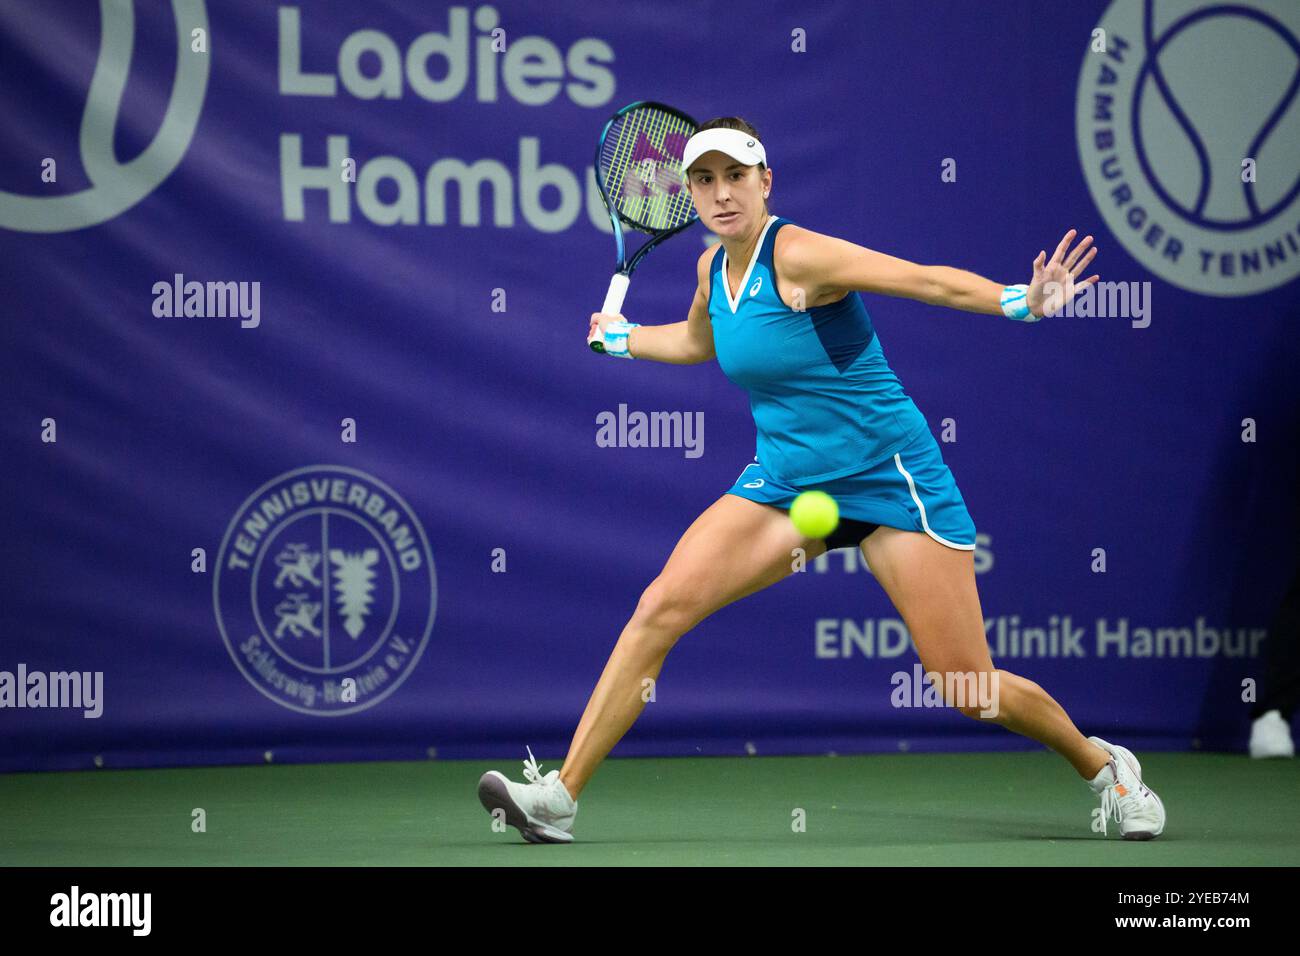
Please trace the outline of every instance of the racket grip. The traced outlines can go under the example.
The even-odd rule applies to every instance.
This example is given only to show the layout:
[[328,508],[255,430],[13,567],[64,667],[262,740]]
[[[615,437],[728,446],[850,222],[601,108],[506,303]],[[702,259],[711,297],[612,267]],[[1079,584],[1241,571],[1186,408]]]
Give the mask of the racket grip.
[[603,305],[600,311],[604,314],[616,315],[620,314],[630,281],[628,275],[617,273],[612,276]]
[[[605,299],[600,313],[614,315],[620,313],[630,281],[627,275],[620,273],[616,273],[611,278]],[[588,339],[588,343],[593,352],[604,353],[604,346],[598,334]]]

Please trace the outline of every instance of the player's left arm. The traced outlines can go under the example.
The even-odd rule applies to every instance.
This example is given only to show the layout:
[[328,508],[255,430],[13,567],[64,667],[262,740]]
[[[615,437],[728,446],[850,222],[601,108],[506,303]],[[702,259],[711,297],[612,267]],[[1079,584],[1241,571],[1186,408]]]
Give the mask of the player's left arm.
[[[851,290],[906,298],[964,311],[1002,315],[1001,296],[1005,285],[968,271],[946,266],[923,265],[882,253],[837,238],[802,229],[781,245],[781,270],[787,281],[804,290],[805,302],[814,303],[835,301]],[[1099,280],[1099,275],[1076,281],[1097,252],[1089,235],[1070,248],[1077,232],[1072,228],[1063,237],[1049,261],[1044,249],[1035,260],[1027,297],[1034,315],[1054,315],[1084,287]]]

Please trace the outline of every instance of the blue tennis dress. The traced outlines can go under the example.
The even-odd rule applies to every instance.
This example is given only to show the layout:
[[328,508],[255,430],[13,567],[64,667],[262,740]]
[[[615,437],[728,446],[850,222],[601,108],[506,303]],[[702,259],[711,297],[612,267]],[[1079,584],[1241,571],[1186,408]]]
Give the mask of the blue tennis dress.
[[[770,216],[734,299],[728,286],[726,249],[719,246],[710,266],[709,307],[717,359],[726,377],[748,391],[756,429],[756,454],[727,493],[787,510],[797,494],[816,487],[836,498],[843,521],[921,532],[952,548],[973,550],[976,528],[926,421],[889,367],[859,293],[851,292],[837,302],[800,311],[785,306],[777,289],[772,256],[777,233],[790,220]],[[857,543],[837,538],[836,548]]]

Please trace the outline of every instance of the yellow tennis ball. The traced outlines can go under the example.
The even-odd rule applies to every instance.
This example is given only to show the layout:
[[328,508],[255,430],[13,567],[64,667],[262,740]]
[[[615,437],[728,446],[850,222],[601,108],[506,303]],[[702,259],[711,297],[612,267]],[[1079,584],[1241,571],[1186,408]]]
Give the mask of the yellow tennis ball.
[[802,493],[796,497],[789,511],[790,518],[797,530],[806,537],[820,539],[826,537],[837,527],[839,520],[839,510],[835,499],[824,491],[814,490]]

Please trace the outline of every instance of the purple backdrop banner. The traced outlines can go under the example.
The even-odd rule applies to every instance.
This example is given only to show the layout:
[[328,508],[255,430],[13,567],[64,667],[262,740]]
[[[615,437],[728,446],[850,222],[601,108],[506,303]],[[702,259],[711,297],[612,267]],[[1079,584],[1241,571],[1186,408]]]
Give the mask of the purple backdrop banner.
[[[888,359],[931,424],[979,530],[976,567],[994,662],[1046,686],[1086,733],[1114,735],[1133,747],[1240,746],[1249,723],[1242,681],[1261,678],[1269,617],[1295,564],[1300,238],[1300,6],[1279,2],[866,2],[612,5],[72,0],[0,1],[0,270],[4,315],[0,370],[4,598],[0,607],[0,770],[383,757],[560,756],[620,630],[682,533],[754,456],[748,399],[716,366],[611,361],[587,350],[584,336],[613,269],[613,240],[590,170],[596,137],[607,116],[634,99],[664,100],[700,118],[738,113],[759,127],[774,173],[773,212],[894,256],[1027,283],[1033,258],[1072,226],[1095,236],[1108,293],[1092,310],[1031,325],[864,295]],[[918,663],[905,628],[855,551],[838,551],[700,623],[671,653],[651,703],[616,755],[1036,747],[948,710],[894,707],[894,677]],[[624,313],[653,325],[685,319],[707,233],[699,224],[657,250],[634,275]],[[638,420],[681,423],[664,441],[637,442]]]

